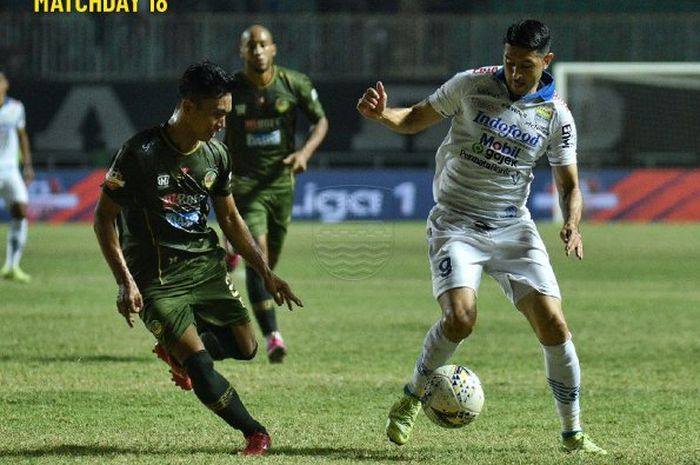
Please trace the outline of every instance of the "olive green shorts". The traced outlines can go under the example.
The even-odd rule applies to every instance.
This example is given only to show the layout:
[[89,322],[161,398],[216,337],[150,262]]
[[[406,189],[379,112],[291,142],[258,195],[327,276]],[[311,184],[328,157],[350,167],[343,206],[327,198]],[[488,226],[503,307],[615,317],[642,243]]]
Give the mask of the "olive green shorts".
[[161,344],[169,351],[190,325],[200,326],[204,324],[213,326],[224,327],[241,325],[250,322],[249,314],[238,292],[234,287],[227,274],[224,263],[220,261],[209,279],[189,286],[181,286],[164,290],[151,287],[143,292],[144,306],[140,314],[142,320],[146,326]]
[[279,189],[255,191],[235,197],[236,204],[253,237],[256,238],[263,235],[267,235],[268,249],[270,253],[280,255],[291,219],[293,204],[293,188],[286,190]]

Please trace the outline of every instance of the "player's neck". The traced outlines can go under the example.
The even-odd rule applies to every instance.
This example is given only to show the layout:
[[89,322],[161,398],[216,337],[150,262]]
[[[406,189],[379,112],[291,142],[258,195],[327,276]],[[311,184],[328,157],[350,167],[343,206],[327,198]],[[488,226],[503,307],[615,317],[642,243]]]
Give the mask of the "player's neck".
[[6,94],[0,94],[0,106],[1,106],[5,103],[6,99]]
[[258,72],[250,67],[246,67],[244,73],[249,80],[257,87],[264,87],[268,85],[273,79],[275,74],[275,66],[271,66],[261,73]]
[[199,141],[186,127],[180,119],[174,116],[173,115],[164,127],[164,131],[167,138],[176,150],[184,154],[191,153],[198,146]]

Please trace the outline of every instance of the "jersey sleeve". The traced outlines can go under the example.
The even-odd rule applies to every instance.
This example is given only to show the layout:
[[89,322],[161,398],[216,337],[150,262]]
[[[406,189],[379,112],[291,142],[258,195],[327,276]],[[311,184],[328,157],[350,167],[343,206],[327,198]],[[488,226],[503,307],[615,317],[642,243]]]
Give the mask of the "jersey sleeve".
[[218,196],[225,197],[231,194],[231,185],[233,160],[227,147],[221,143],[216,144],[217,150],[220,156],[220,163],[219,170],[220,174],[212,188],[213,195]]
[[304,114],[313,125],[321,119],[325,117],[325,113],[321,103],[318,97],[318,94],[309,77],[303,74],[298,73],[295,80],[296,86],[296,90],[299,100],[299,107]]
[[126,143],[113,157],[102,184],[102,191],[118,204],[122,206],[127,206],[133,203],[133,189],[136,182],[136,174],[138,170],[135,164],[135,156]]
[[556,115],[553,122],[552,134],[547,149],[547,156],[551,166],[561,166],[575,164],[577,163],[577,133],[575,123],[572,115],[568,108],[563,103],[556,106]]
[[461,98],[464,93],[465,89],[468,84],[469,77],[472,73],[467,71],[459,73],[454,76],[442,85],[432,94],[428,97],[428,101],[435,111],[436,111],[444,117],[449,117],[457,115],[462,112],[461,103]]
[[15,127],[19,130],[25,129],[26,125],[26,118],[25,109],[24,105],[20,102],[18,102],[17,126]]

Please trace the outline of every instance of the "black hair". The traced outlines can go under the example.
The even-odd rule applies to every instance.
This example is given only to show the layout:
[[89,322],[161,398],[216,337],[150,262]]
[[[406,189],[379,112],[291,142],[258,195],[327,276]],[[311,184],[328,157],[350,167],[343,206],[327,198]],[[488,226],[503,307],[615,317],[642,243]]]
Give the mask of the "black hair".
[[526,19],[513,24],[509,27],[504,38],[504,44],[535,50],[542,55],[549,53],[551,45],[550,29],[542,22],[532,19]]
[[218,98],[231,91],[233,77],[219,66],[207,60],[190,65],[179,80],[178,91],[180,98],[187,98],[191,100],[198,101],[209,98]]

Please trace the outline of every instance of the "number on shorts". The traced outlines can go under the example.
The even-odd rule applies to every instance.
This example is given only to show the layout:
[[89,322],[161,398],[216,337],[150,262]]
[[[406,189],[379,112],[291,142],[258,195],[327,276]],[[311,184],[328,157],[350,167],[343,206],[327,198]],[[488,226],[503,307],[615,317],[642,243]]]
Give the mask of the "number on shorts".
[[438,268],[440,271],[440,276],[444,278],[450,275],[452,271],[452,268],[451,261],[450,257],[444,257],[438,264]]

